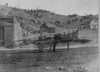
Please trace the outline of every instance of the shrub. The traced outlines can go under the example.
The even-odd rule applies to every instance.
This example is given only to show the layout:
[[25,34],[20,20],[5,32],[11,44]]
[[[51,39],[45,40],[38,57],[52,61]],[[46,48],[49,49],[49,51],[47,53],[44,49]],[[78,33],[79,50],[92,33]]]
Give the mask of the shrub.
[[68,20],[68,24],[70,24],[70,20]]
[[9,44],[11,45],[7,45],[6,48],[14,48],[14,44]]

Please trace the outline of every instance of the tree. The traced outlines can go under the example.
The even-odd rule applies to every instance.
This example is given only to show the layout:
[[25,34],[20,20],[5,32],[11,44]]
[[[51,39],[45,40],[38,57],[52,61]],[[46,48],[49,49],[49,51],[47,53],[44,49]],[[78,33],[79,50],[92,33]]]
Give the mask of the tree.
[[70,24],[70,20],[68,20],[68,24]]
[[80,19],[80,22],[84,21],[82,20],[84,19]]
[[83,15],[83,19],[86,19],[88,17],[84,16]]
[[78,21],[77,17],[76,19],[75,17],[75,22]]

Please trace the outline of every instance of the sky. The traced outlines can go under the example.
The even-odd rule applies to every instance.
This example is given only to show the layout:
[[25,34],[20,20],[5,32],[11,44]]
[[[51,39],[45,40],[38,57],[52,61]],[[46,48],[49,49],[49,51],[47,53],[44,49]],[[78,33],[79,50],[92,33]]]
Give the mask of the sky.
[[4,4],[8,3],[8,6],[19,7],[19,8],[28,9],[36,9],[36,8],[48,10],[55,13],[64,15],[73,14],[83,15],[88,14],[98,14],[98,6],[99,8],[98,4],[98,0],[0,0],[0,5],[6,5]]

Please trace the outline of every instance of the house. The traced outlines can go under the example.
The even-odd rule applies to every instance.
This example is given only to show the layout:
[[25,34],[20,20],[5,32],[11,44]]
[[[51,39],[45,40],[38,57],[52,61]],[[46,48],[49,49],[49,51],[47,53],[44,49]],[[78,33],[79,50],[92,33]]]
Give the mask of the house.
[[94,18],[90,23],[90,29],[98,29],[98,19]]
[[10,46],[14,44],[14,41],[22,39],[22,29],[20,25],[20,22],[15,18],[17,17],[9,16],[0,16],[0,46],[5,47],[6,47]]
[[43,24],[40,26],[40,31],[43,32],[51,33],[55,33],[55,27],[51,27],[51,25],[47,24],[49,25]]

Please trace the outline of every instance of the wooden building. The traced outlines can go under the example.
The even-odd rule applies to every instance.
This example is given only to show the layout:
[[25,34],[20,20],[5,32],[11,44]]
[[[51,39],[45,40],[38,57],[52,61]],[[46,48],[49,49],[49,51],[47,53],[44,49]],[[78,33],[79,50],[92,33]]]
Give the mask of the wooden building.
[[22,27],[21,29],[20,23],[15,17],[9,16],[0,16],[0,46],[5,47],[13,46],[14,41],[17,40],[21,39],[22,37],[22,32],[21,34],[22,31]]
[[55,27],[51,27],[45,24],[42,24],[40,27],[40,31],[50,33],[55,33]]

